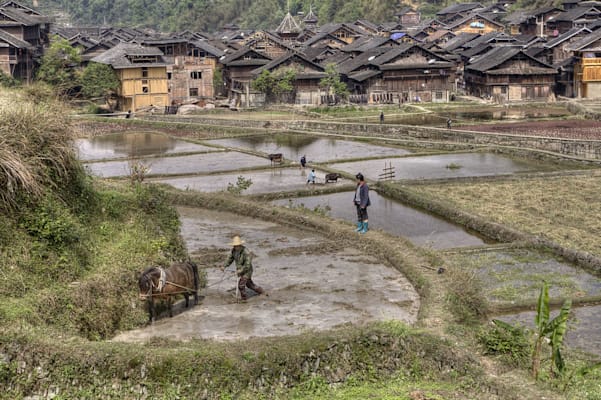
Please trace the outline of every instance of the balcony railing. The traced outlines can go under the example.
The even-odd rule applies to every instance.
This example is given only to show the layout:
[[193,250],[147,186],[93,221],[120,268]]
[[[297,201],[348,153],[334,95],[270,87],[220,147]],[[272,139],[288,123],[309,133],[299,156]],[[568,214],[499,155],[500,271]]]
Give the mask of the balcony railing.
[[582,65],[584,66],[601,65],[601,58],[582,58]]

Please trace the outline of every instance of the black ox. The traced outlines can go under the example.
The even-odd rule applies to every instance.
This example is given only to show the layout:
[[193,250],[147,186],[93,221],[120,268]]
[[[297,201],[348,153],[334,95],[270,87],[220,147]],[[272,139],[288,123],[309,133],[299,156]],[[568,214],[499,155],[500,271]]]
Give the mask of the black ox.
[[332,182],[337,182],[338,179],[342,177],[339,173],[329,173],[325,175],[325,183]]

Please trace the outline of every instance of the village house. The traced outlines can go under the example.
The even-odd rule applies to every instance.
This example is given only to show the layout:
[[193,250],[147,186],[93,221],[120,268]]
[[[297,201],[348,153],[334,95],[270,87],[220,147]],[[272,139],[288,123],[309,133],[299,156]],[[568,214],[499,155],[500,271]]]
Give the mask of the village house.
[[227,54],[221,57],[219,61],[223,66],[223,76],[231,107],[251,107],[264,102],[264,94],[254,90],[251,84],[252,80],[255,79],[254,70],[267,64],[272,61],[271,57],[252,49],[245,47],[231,54]]
[[567,47],[567,50],[574,52],[575,57],[574,74],[574,95],[579,98],[601,98],[601,28],[589,34]]
[[505,30],[505,26],[501,23],[490,19],[480,14],[476,13],[467,16],[459,20],[452,24],[448,25],[448,30],[452,31],[456,35],[460,33],[473,33],[484,34],[492,32],[502,32]]
[[322,104],[323,96],[323,90],[319,85],[320,81],[327,76],[324,67],[312,61],[299,52],[291,52],[274,60],[263,66],[252,71],[252,74],[256,79],[265,69],[271,73],[276,73],[280,70],[292,70],[295,74],[295,78],[293,83],[294,89],[290,95],[289,102],[301,105],[318,105]]
[[533,100],[547,101],[552,94],[557,70],[549,65],[528,55],[520,47],[501,46],[481,55],[464,67],[464,77],[466,90],[469,94],[480,97],[490,98],[500,103],[516,101]]
[[7,1],[0,6],[0,69],[4,74],[28,83],[32,81],[35,69],[43,54],[44,49],[49,43],[50,19],[34,10],[13,1]]
[[410,27],[415,26],[420,24],[421,17],[421,13],[409,7],[406,7],[394,15],[398,18],[399,23],[404,27]]
[[110,65],[115,71],[120,81],[120,85],[118,89],[118,109],[122,111],[135,111],[145,107],[164,107],[169,105],[169,99],[167,75],[167,69],[168,63],[164,60],[162,51],[155,47],[145,47],[141,45],[132,43],[120,43],[90,61]]

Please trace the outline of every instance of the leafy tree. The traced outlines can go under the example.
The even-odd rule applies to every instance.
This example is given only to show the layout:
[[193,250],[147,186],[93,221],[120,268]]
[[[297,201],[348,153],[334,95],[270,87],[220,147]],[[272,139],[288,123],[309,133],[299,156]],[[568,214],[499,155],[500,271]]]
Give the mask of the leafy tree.
[[294,83],[296,76],[296,72],[290,68],[283,68],[277,70],[273,73],[267,70],[263,70],[259,76],[252,82],[252,88],[266,94],[266,101],[281,100],[288,94],[292,93],[294,90]]
[[120,82],[116,74],[110,65],[92,62],[86,67],[81,75],[81,89],[84,96],[89,98],[104,97],[108,101],[111,95],[115,93],[119,88]]
[[47,83],[55,88],[59,93],[63,94],[72,93],[75,89],[79,81],[78,76],[78,69],[81,59],[79,50],[71,46],[68,40],[55,36],[51,40],[50,46],[42,58],[41,63],[36,76],[38,80]]
[[326,91],[328,95],[334,95],[336,99],[341,98],[345,99],[348,98],[349,92],[347,85],[343,82],[341,82],[339,73],[336,70],[334,64],[328,64],[325,69],[326,77],[321,79],[319,85],[322,88]]

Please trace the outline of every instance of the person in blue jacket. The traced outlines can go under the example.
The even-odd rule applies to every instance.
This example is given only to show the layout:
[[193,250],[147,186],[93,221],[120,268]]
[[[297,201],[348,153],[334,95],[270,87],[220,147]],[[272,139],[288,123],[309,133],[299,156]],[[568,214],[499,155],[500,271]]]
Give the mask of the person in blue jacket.
[[356,231],[360,233],[366,233],[368,230],[368,216],[367,207],[370,206],[369,192],[369,188],[362,173],[359,173],[356,175],[357,183],[354,199],[354,203],[356,207],[358,220],[357,223],[357,227]]

